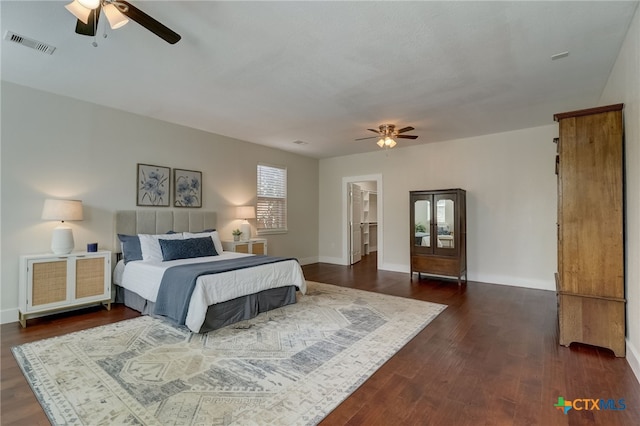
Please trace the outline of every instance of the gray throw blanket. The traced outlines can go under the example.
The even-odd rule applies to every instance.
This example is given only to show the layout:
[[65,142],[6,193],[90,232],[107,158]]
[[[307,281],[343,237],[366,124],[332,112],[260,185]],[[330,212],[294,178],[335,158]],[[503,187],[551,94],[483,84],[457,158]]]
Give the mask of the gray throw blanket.
[[175,266],[166,269],[163,275],[155,305],[154,314],[165,316],[175,321],[180,325],[185,324],[188,309],[197,278],[202,275],[221,273],[261,265],[298,259],[268,256],[250,256],[241,258]]

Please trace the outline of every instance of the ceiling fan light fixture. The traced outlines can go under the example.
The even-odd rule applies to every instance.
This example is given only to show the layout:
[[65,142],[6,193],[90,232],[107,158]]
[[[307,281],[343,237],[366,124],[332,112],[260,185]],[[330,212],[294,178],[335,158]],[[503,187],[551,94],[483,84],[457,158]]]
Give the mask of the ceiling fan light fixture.
[[126,16],[122,14],[118,8],[113,4],[108,4],[104,6],[103,10],[109,22],[111,29],[116,29],[120,28],[129,22],[129,20]]
[[[74,0],[67,8],[77,17],[79,17],[75,31],[79,35],[95,37],[98,27],[98,22],[103,8],[109,11],[109,19],[111,28],[117,28],[125,24],[130,19],[134,21],[146,29],[170,44],[174,44],[181,40],[181,36],[152,17],[148,15],[136,7],[124,0]],[[84,14],[79,13],[82,8],[90,11],[89,15],[86,19],[82,19]],[[94,38],[92,45],[96,46],[97,44]],[[125,18],[121,17],[117,13],[123,14]]]
[[101,2],[101,0],[77,0],[78,3],[86,8],[91,9],[95,9],[99,7]]
[[84,6],[77,0],[75,0],[65,6],[68,11],[85,24],[89,24],[88,23],[89,16],[91,12],[91,9]]
[[403,133],[413,130],[415,130],[414,127],[408,126],[399,129],[398,130],[394,124],[383,124],[379,126],[378,130],[371,128],[366,129],[378,135],[374,136],[355,139],[356,141],[368,139],[378,139],[376,143],[380,148],[386,149],[395,147],[397,144],[396,138],[411,139],[416,139],[419,137],[415,135],[406,135]]

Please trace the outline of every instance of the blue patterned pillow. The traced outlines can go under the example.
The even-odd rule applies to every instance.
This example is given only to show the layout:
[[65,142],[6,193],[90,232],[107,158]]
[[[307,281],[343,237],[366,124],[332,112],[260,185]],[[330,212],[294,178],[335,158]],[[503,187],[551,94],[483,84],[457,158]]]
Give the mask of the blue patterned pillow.
[[122,251],[125,265],[130,261],[139,260],[143,260],[141,249],[140,241],[137,235],[132,235],[118,234],[118,237],[122,244]]
[[172,240],[160,239],[158,240],[162,251],[163,261],[211,256],[217,256],[218,254],[214,246],[213,241],[210,237],[205,237],[201,238],[191,238],[183,240]]

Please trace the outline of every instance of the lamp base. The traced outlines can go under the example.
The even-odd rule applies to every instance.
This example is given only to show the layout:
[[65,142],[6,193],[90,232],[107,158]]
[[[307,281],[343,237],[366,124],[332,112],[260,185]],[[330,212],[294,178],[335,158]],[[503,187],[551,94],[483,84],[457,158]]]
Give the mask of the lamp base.
[[251,237],[251,226],[248,221],[245,220],[240,226],[240,229],[242,233],[241,236],[241,240],[244,241],[248,241]]
[[53,230],[51,246],[51,249],[54,254],[67,254],[71,253],[74,247],[74,241],[72,231],[72,229],[64,225],[60,225]]

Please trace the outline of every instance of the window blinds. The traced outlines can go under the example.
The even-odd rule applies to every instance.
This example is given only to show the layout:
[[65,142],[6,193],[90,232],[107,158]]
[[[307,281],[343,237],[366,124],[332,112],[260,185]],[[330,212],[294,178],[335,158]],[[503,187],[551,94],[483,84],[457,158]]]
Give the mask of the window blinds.
[[274,232],[283,232],[287,231],[287,172],[286,168],[259,164],[257,168],[257,204],[256,208],[257,228],[258,233],[262,234]]

